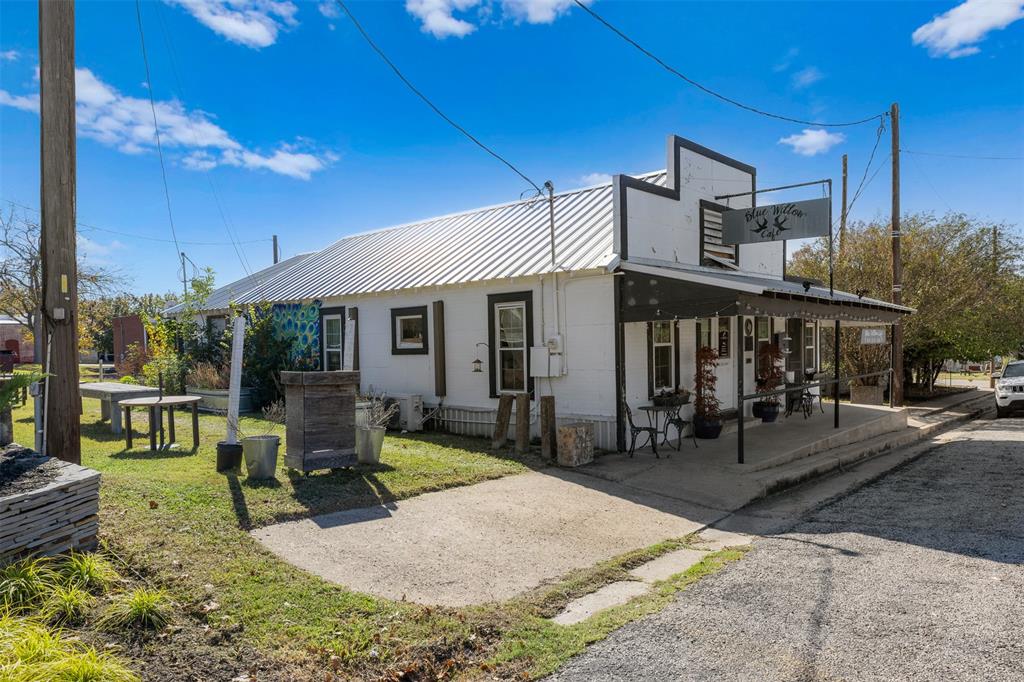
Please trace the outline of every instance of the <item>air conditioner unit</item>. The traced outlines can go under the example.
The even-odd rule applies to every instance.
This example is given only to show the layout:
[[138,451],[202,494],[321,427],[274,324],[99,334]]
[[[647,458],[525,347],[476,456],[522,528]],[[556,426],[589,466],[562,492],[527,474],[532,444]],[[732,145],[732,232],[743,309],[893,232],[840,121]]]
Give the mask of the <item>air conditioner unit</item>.
[[422,430],[423,416],[423,402],[422,395],[416,394],[388,394],[388,397],[396,400],[399,404],[399,427],[403,430],[411,432],[417,432]]

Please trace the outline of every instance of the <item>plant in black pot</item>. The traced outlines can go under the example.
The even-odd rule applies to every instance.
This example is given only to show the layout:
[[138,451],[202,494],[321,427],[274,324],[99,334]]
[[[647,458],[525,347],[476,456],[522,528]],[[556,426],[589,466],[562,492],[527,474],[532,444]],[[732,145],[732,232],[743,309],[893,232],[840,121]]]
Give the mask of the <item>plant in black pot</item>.
[[[784,376],[782,365],[782,352],[777,344],[771,343],[762,347],[759,353],[757,385],[759,391],[766,392],[776,390],[783,384]],[[776,421],[780,410],[781,399],[780,395],[767,396],[753,404],[753,415],[761,418],[763,422],[768,423]]]
[[666,407],[682,406],[688,403],[690,398],[690,394],[688,390],[682,387],[678,387],[673,390],[662,389],[652,397],[652,401],[655,406]]
[[697,371],[695,375],[694,402],[694,430],[696,437],[706,439],[717,438],[720,434],[722,429],[721,416],[721,403],[716,394],[718,354],[712,347],[703,346],[697,352],[696,357]]

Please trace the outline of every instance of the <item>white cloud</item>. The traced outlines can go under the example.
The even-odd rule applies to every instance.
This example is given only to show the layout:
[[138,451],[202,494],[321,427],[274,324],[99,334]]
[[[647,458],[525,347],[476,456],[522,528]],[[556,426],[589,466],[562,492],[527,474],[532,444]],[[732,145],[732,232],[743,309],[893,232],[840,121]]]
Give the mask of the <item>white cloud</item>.
[[340,18],[340,10],[333,0],[324,0],[318,4],[318,9],[321,15],[329,19]]
[[[279,144],[276,150],[268,154],[244,147],[206,113],[198,110],[188,110],[177,100],[155,101],[161,144],[165,150],[183,150],[182,165],[191,170],[204,171],[224,165],[253,169],[264,169],[279,174],[306,180],[314,173],[327,167],[336,157],[327,153],[313,153],[309,141],[301,140],[301,145]],[[78,68],[76,72],[76,116],[79,136],[89,138],[128,154],[140,154],[154,151],[156,144],[150,99],[124,95],[100,79],[88,69]],[[0,89],[0,105],[10,106],[27,111],[38,112],[38,95],[14,96]]]
[[594,172],[581,176],[577,181],[579,185],[584,187],[608,183],[612,181],[612,176],[606,173]]
[[[568,12],[574,4],[573,0],[406,0],[406,10],[421,21],[423,31],[437,38],[445,38],[450,36],[463,37],[475,31],[478,26],[462,17],[457,17],[455,13],[464,13],[476,8],[480,16],[485,18],[491,15],[493,4],[500,3],[503,16],[517,23],[544,24],[552,23],[560,16]],[[593,0],[584,0],[588,4]]]
[[20,53],[16,50],[12,50],[14,49],[0,52],[0,61],[16,61],[20,57]]
[[817,67],[809,66],[798,71],[792,75],[792,83],[794,88],[801,89],[808,87],[824,78],[824,75]]
[[927,48],[930,56],[956,58],[975,54],[981,51],[976,43],[982,42],[989,32],[1002,29],[1024,17],[1024,0],[967,0],[916,29],[912,35],[913,44]]
[[782,138],[777,142],[790,146],[796,154],[807,156],[813,156],[826,152],[836,145],[845,141],[845,135],[838,133],[831,133],[824,129],[804,129],[801,133]]
[[27,95],[19,96],[13,95],[5,90],[0,89],[0,106],[10,106],[21,110],[35,113],[39,113],[39,99],[38,95]]
[[791,46],[781,60],[772,67],[774,72],[780,73],[789,69],[795,59],[799,54],[799,48]]
[[163,0],[168,4],[181,6],[201,23],[230,41],[252,48],[262,48],[275,44],[279,31],[299,25],[295,17],[299,7],[287,0]]
[[94,240],[79,232],[76,236],[76,243],[79,256],[85,261],[97,266],[104,266],[114,264],[115,259],[109,258],[117,251],[123,250],[126,247],[123,243],[116,239],[106,243],[102,243]]

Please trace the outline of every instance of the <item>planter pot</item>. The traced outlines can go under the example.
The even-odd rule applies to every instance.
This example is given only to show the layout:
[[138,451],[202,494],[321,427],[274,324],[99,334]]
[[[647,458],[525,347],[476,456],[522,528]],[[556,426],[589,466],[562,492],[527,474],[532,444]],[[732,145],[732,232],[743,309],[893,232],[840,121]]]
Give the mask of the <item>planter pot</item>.
[[386,429],[382,426],[363,426],[356,429],[356,442],[355,446],[357,455],[358,462],[364,464],[375,464],[379,463],[383,443]]
[[6,446],[12,443],[13,439],[13,427],[12,412],[9,408],[4,410],[0,411],[0,447]]
[[[200,410],[218,413],[226,413],[228,408],[229,389],[213,389],[190,387],[185,387],[188,395],[203,397],[199,406]],[[239,402],[239,413],[247,413],[253,411],[252,389],[243,387],[240,391]]]
[[852,404],[883,405],[883,386],[851,386],[850,393],[850,399]]
[[752,403],[752,416],[755,418],[762,418],[764,410],[765,403],[761,401],[756,401]]
[[761,417],[763,423],[770,423],[776,421],[780,412],[780,405],[773,403],[763,403],[762,405],[760,418]]
[[255,479],[267,479],[275,477],[280,440],[279,436],[272,435],[246,437],[242,439],[242,446],[248,477]]
[[217,443],[216,472],[236,472],[240,469],[243,453],[243,446],[239,443],[229,443],[225,441],[221,441]]
[[713,420],[707,420],[699,416],[695,416],[694,421],[694,433],[697,438],[706,439],[714,439],[719,437],[722,429],[721,421],[717,419]]

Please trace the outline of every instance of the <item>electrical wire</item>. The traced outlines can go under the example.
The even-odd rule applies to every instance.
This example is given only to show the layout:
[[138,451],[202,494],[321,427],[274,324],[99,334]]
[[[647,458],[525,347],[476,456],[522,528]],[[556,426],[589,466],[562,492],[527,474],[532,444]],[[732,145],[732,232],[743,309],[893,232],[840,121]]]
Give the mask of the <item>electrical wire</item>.
[[335,0],[335,2],[346,15],[367,43],[404,84],[442,119],[468,139],[507,167],[530,185],[539,193],[542,193],[541,187],[509,161],[487,146],[448,116],[414,85],[398,68],[369,35],[342,0]]
[[142,53],[145,69],[147,89],[149,96],[155,136],[168,215],[172,237],[177,253],[181,251],[174,224],[169,190],[156,112],[155,103],[146,48],[142,21],[140,0],[136,0],[136,15]]
[[913,156],[909,156],[911,164],[914,168],[921,176],[940,202],[945,205],[950,213],[954,213],[955,211],[952,207],[938,191],[924,170]]
[[823,127],[848,127],[864,124],[874,120],[884,118],[885,113],[876,114],[859,120],[844,122],[822,122],[799,119],[769,112],[738,101],[713,90],[685,75],[649,51],[593,10],[580,0],[572,0],[575,4],[597,21],[670,73],[676,76],[692,86],[722,101],[747,111],[778,120],[804,125]]
[[950,154],[944,153],[916,151],[904,149],[900,149],[899,152],[907,154],[925,156],[960,159],[981,160],[1018,161],[1024,161],[1024,156],[985,156],[958,154]]
[[[102,227],[82,222],[76,222],[76,226],[81,230],[94,230],[130,238],[162,243],[175,243],[183,245],[208,246],[230,246],[232,242],[218,241],[201,241],[179,240],[175,242],[171,239],[161,238]],[[31,206],[7,199],[2,200],[13,206],[40,214],[39,209]],[[251,240],[239,241],[238,244],[250,244],[268,242],[272,241],[271,237]]]

